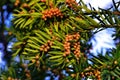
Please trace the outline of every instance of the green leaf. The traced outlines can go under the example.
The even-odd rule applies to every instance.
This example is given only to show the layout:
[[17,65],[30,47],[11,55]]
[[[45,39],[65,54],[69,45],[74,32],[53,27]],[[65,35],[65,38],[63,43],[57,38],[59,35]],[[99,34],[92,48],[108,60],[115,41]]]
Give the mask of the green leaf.
[[62,33],[61,35],[59,31],[59,33],[54,32],[54,35],[58,37],[59,37],[59,38],[64,40]]
[[17,23],[16,23],[15,27],[19,27],[20,25],[21,24],[27,20],[23,18]]
[[52,35],[51,34],[48,28],[44,28],[48,35]]
[[50,59],[51,62],[61,62],[63,59],[63,57],[55,59]]
[[23,21],[19,26],[20,29],[25,28],[23,27],[26,22],[27,21]]
[[64,61],[65,60],[61,60],[61,61],[52,65],[53,66],[57,66],[61,65]]
[[39,31],[39,33],[43,36],[48,39],[52,39],[49,37],[52,36],[45,33],[46,32]]
[[90,25],[99,26],[97,27],[101,26],[92,18],[88,16],[84,16],[88,19],[88,21],[93,24]]
[[14,53],[13,54],[12,56],[15,57],[18,55],[22,48],[18,48],[20,49],[16,49],[18,50]]
[[111,74],[119,79],[120,79],[119,74],[118,76],[115,72],[111,71]]
[[41,13],[35,12],[33,13],[31,13],[30,16],[37,17],[41,17],[43,15]]
[[118,26],[120,24],[120,20],[119,20],[118,16],[114,15],[113,14],[115,22]]
[[44,42],[37,37],[30,37],[30,39],[36,42],[36,41],[42,44],[44,44]]
[[10,66],[8,70],[9,72],[8,71],[9,75],[11,75],[13,78],[15,75],[15,70],[11,67]]
[[36,6],[40,9],[38,10],[43,11],[44,10],[43,7],[40,6],[40,4],[36,3]]
[[23,55],[27,55],[29,53],[26,52],[22,52]]
[[120,72],[119,71],[115,69],[114,72],[118,75],[120,75]]
[[40,46],[38,42],[37,41],[32,39],[33,40],[30,39],[26,41],[29,43],[31,43],[37,46]]
[[29,25],[29,24],[33,24],[31,23],[35,21],[34,20],[30,18],[28,19],[27,20],[23,26],[22,25],[23,28]]
[[70,19],[69,22],[75,27],[81,30],[82,28],[73,21],[75,20]]
[[25,50],[32,53],[38,53],[40,51],[36,50],[35,50],[28,48],[23,49]]
[[41,0],[31,0],[28,4],[29,6],[33,6],[34,4],[39,2]]
[[[13,20],[15,25],[16,24],[20,23],[25,20],[22,18],[14,18]],[[15,19],[15,20],[14,21],[14,19]]]
[[22,42],[18,41],[20,42],[15,42],[13,45],[13,47],[19,46],[24,43]]
[[58,56],[52,56],[48,58],[50,59],[57,59],[63,57],[60,55]]
[[75,30],[74,27],[73,28],[70,24],[66,23],[65,25],[71,29],[71,30]]
[[69,61],[66,65],[67,66],[69,66],[76,63],[75,59],[73,59]]
[[33,44],[29,43],[28,44],[29,46],[36,49],[40,49],[40,46],[37,46]]
[[56,32],[58,32],[58,22],[53,25]]
[[55,40],[54,41],[54,45],[56,45],[60,47],[63,47],[63,43],[59,41]]
[[[85,21],[87,20],[77,18],[71,17],[71,19],[75,20],[75,22],[79,23],[79,26],[83,29],[89,29],[90,25],[90,24]],[[72,23],[73,23],[73,22],[72,21]]]
[[40,39],[45,42],[47,42],[47,41],[43,36],[38,33],[35,33],[39,38]]
[[63,52],[59,51],[50,51],[47,53],[51,54],[62,55],[63,55]]
[[60,49],[61,51],[61,47],[57,46],[53,46],[52,44],[51,48],[56,49]]

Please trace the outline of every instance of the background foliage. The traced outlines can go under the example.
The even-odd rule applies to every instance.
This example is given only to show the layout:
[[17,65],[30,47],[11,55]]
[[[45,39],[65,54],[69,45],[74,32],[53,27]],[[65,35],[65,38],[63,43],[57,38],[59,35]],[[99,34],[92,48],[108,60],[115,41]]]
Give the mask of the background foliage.
[[[12,33],[13,39],[15,36],[14,44],[11,51],[12,55],[12,59],[8,61],[10,61],[8,65],[8,69],[7,71],[3,71],[1,76],[1,80],[13,80],[11,79],[18,80],[44,80],[47,76],[51,76],[51,80],[55,79],[56,76],[58,76],[59,80],[78,80],[90,78],[100,80],[115,80],[120,79],[120,66],[119,62],[120,56],[119,57],[120,51],[120,46],[118,42],[117,46],[117,49],[113,49],[104,55],[95,56],[90,53],[89,49],[91,48],[91,44],[87,44],[87,43],[94,34],[98,32],[107,28],[115,28],[116,30],[115,39],[119,39],[120,35],[119,36],[120,30],[120,21],[119,17],[120,13],[118,7],[119,9],[119,4],[120,2],[116,2],[113,0],[114,8],[114,10],[111,10],[111,8],[107,10],[102,9],[96,10],[93,8],[89,9],[84,3],[82,0],[79,1],[78,3],[74,0],[17,0],[13,3],[15,7],[13,17],[14,15],[13,21],[12,19],[13,25],[13,27],[9,30],[13,32]],[[18,62],[13,59],[17,56],[19,56],[20,61]],[[93,58],[89,59],[87,55],[89,55],[93,56]],[[92,31],[96,29],[96,30],[93,34]],[[87,62],[91,60],[91,63]]]

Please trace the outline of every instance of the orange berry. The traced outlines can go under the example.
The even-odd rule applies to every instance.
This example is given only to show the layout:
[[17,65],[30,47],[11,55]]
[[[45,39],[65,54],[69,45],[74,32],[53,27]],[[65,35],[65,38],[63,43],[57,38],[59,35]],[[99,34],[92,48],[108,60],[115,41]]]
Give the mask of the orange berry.
[[20,3],[20,0],[16,0],[16,3]]
[[36,55],[35,59],[38,60],[39,59],[39,55]]
[[30,10],[29,13],[34,13],[36,11],[34,10]]
[[63,18],[62,14],[60,17],[61,18]]
[[64,53],[63,56],[66,57],[66,53]]
[[48,45],[51,41],[49,40],[47,41]]
[[36,60],[34,59],[32,59],[32,63],[35,63]]
[[47,19],[48,18],[44,18],[45,22]]
[[41,48],[45,48],[44,44],[43,46],[42,44]]
[[28,65],[23,63],[21,66],[24,68],[27,68]]
[[66,3],[70,2],[68,1],[70,0],[66,0]]
[[50,49],[50,47],[48,46],[45,48]]
[[48,18],[52,18],[52,17],[49,13]]
[[40,61],[36,61],[36,65],[39,65],[40,63]]
[[75,77],[77,75],[75,74],[71,74],[71,77]]
[[46,0],[41,0],[41,2],[46,2]]
[[116,61],[114,61],[115,66],[117,64],[119,63]]
[[53,42],[50,42],[49,45],[52,46]]
[[26,73],[26,75],[25,73],[26,77],[30,78],[31,77],[30,74]]
[[46,48],[44,48],[44,51],[47,52],[49,50]]
[[65,52],[66,55],[69,55],[70,53],[69,49],[68,51]]
[[96,78],[98,75],[96,72],[95,74]]
[[80,53],[76,53],[76,57],[80,57]]
[[27,3],[23,3],[22,6],[24,8],[28,8],[29,7]]
[[69,41],[68,37],[67,39],[66,37],[65,41]]
[[8,32],[8,35],[12,35],[12,32]]
[[97,78],[100,79],[101,77],[102,76],[98,75]]
[[84,78],[85,76],[86,75],[82,74],[81,77]]
[[18,4],[19,3],[14,3],[14,7],[15,5],[17,8]]
[[45,50],[41,47],[40,50],[41,51]]
[[66,59],[66,62],[70,62],[69,59]]
[[10,77],[8,77],[7,80],[12,80],[12,78]]
[[30,70],[25,69],[24,73],[25,72],[26,73],[30,73]]

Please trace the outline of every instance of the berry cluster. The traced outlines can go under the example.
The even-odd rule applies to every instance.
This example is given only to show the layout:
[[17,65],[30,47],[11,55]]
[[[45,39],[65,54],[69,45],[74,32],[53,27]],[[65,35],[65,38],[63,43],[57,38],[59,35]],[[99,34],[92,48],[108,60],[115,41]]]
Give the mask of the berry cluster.
[[65,41],[63,47],[64,45],[64,49],[65,51],[63,55],[64,56],[66,56],[70,54],[70,42]]
[[77,59],[78,58],[80,57],[80,42],[78,42],[79,38],[80,38],[80,34],[78,33],[74,33],[76,34],[70,35],[71,34],[66,35],[64,45],[63,44],[64,48],[64,52],[65,51],[63,55],[64,56],[66,56],[70,54],[71,42],[71,41],[75,41],[76,42],[72,44],[75,50],[74,49],[74,53]]
[[97,80],[101,80],[101,75],[100,77],[101,72],[99,70],[93,69],[93,68],[89,66],[89,67],[85,69],[86,71],[87,72],[83,72],[79,75],[83,78],[89,76],[94,76]]
[[76,10],[76,7],[75,6],[79,4],[74,0],[66,0],[66,5],[67,3],[68,7],[73,8],[71,9]]
[[39,60],[40,56],[38,54],[37,56],[36,54],[35,59],[32,59],[32,63],[35,63],[36,66],[39,66],[40,62]]
[[74,46],[75,51],[74,49],[74,54],[76,58],[79,58],[80,56],[80,42],[76,42],[75,44],[74,42],[73,48]]
[[42,18],[43,20],[47,20],[47,18],[51,18],[55,16],[62,18],[63,18],[63,16],[60,10],[61,9],[55,8],[51,8],[51,9],[43,11],[42,14],[43,14]]
[[99,70],[94,70],[93,75],[98,79],[96,80],[101,80],[100,72],[101,73]]
[[78,41],[80,37],[80,34],[78,33],[76,33],[72,35],[66,35],[65,41],[69,41],[73,40]]
[[65,41],[69,41],[73,40],[73,35],[68,35],[70,34],[66,35],[65,40]]
[[49,50],[53,43],[52,41],[48,40],[46,44],[45,44],[40,47],[40,51],[42,51],[47,52]]
[[14,4],[15,7],[16,5],[16,7],[20,4],[20,0],[16,0]]
[[30,80],[31,80],[31,77],[30,70],[28,70],[28,65],[26,64],[22,64],[21,66],[24,70],[26,78]]
[[24,70],[26,78],[30,80],[31,80],[31,76],[30,71],[31,70],[25,69],[25,72]]

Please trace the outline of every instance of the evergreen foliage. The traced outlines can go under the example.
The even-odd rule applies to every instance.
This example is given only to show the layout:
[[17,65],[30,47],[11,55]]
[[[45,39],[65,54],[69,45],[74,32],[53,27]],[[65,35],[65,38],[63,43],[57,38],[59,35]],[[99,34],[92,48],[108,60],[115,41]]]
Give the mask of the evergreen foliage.
[[[110,9],[106,10],[102,9],[96,10],[93,8],[89,9],[84,3],[82,0],[79,1],[78,3],[74,0],[16,0],[14,5],[16,6],[13,16],[14,16],[13,21],[12,35],[16,36],[16,40],[12,48],[12,58],[9,64],[8,69],[7,71],[2,72],[2,75],[0,76],[1,80],[44,80],[46,76],[50,76],[52,80],[57,76],[59,76],[59,80],[80,80],[89,78],[97,80],[119,80],[120,78],[120,44],[117,44],[117,48],[113,49],[109,52],[107,52],[105,56],[101,55],[95,56],[90,53],[89,50],[91,48],[91,44],[87,44],[87,43],[92,36],[93,35],[98,32],[101,30],[108,28],[115,28],[116,30],[116,34],[114,35],[116,39],[120,38],[120,12],[118,8],[119,8],[120,2],[116,2],[113,0],[115,10],[113,11]],[[20,62],[15,61],[14,58],[19,55],[20,61]],[[89,54],[93,56],[93,58],[89,59],[87,55]],[[95,29],[97,29],[94,33],[94,34],[90,32]],[[92,61],[89,64],[88,61]],[[67,73],[63,73],[64,70]]]

